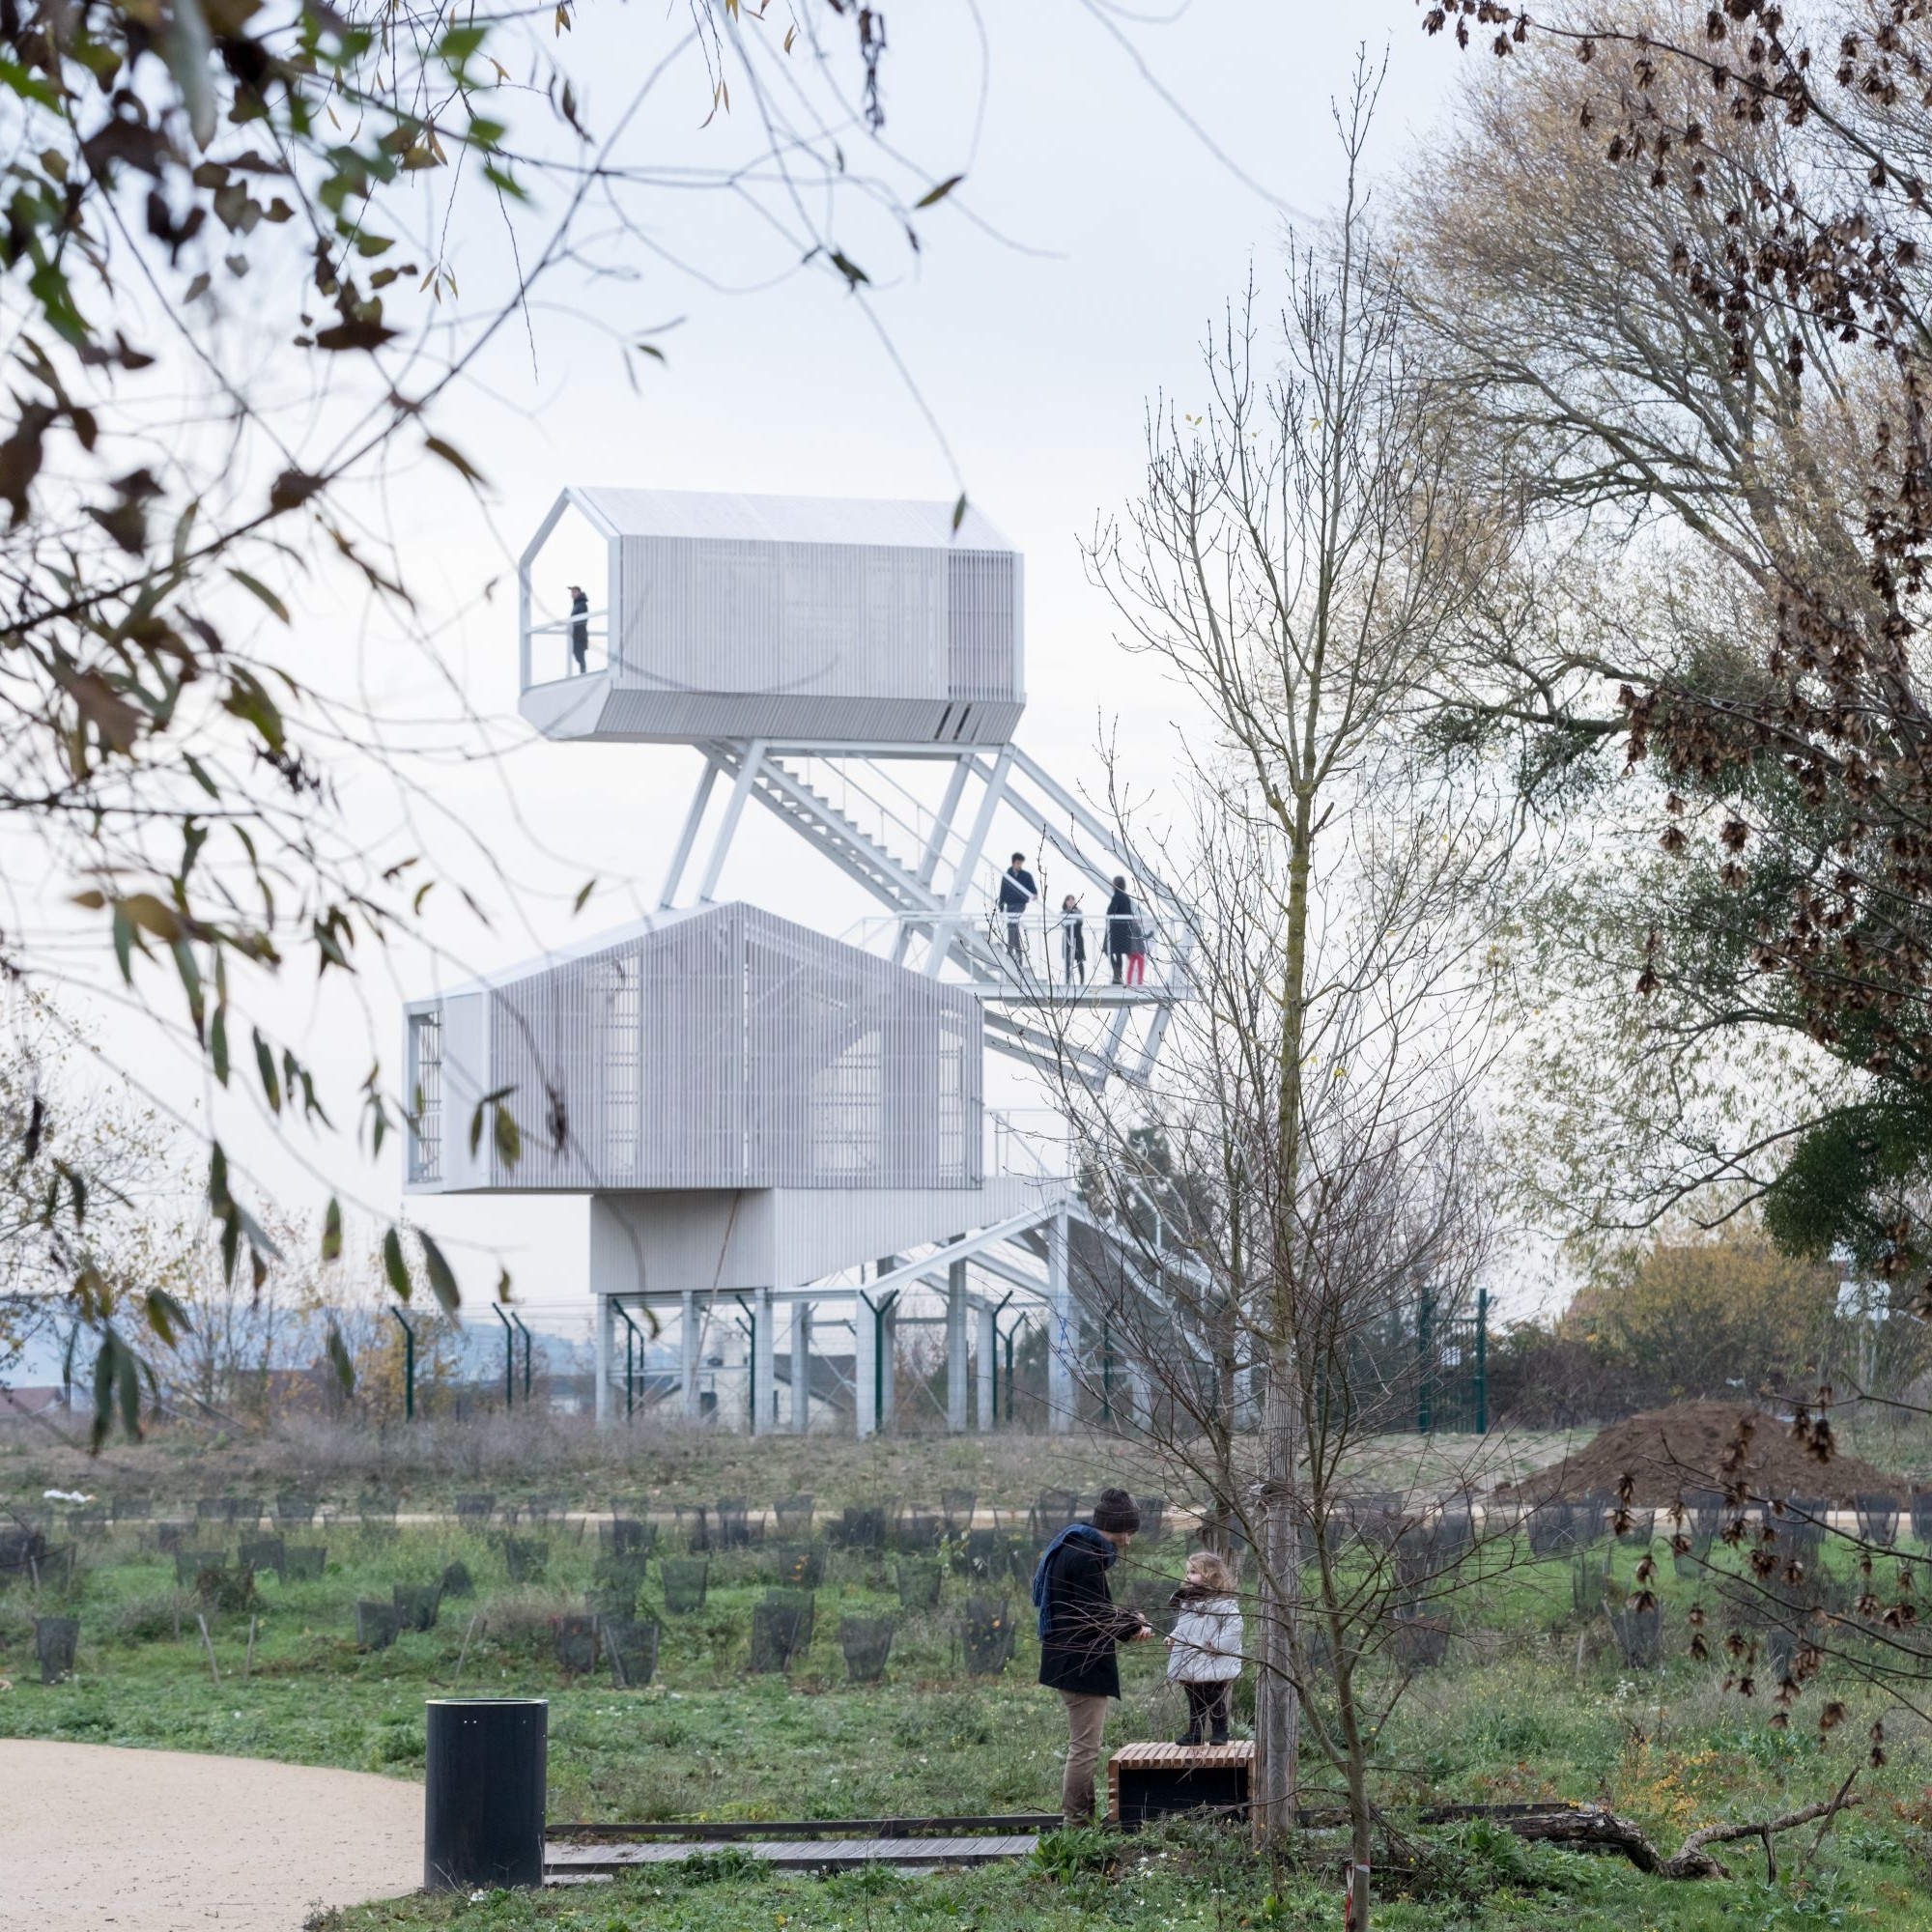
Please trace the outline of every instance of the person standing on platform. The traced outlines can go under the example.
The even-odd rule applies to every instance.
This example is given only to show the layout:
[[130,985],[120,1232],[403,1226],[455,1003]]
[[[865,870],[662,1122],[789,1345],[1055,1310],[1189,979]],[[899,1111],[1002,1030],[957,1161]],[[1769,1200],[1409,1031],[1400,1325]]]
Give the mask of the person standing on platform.
[[1127,892],[1125,876],[1115,876],[1112,893],[1106,911],[1107,930],[1107,948],[1114,984],[1122,984],[1123,964],[1133,951],[1138,925],[1135,904]]
[[577,674],[585,674],[587,670],[588,625],[587,620],[589,607],[586,593],[581,585],[572,584],[569,588],[571,597],[570,615],[570,648]]
[[1021,918],[1037,895],[1037,887],[1034,876],[1025,867],[1025,854],[1016,851],[1012,856],[1009,868],[1002,874],[998,898],[998,910],[1007,917],[1007,946],[1009,954],[1017,967],[1025,965]]
[[1126,984],[1130,986],[1143,985],[1147,961],[1148,932],[1146,923],[1137,911],[1131,923],[1128,937],[1128,952],[1126,962]]
[[1083,983],[1086,976],[1086,956],[1084,939],[1084,923],[1077,897],[1069,894],[1064,897],[1060,920],[1062,940],[1064,978],[1068,986]]
[[1150,1640],[1156,1634],[1142,1615],[1112,1603],[1105,1574],[1140,1528],[1140,1513],[1131,1495],[1122,1489],[1102,1490],[1089,1521],[1070,1524],[1048,1546],[1036,1571],[1032,1590],[1041,1644],[1039,1684],[1059,1691],[1067,1712],[1069,1737],[1062,1788],[1062,1816],[1067,1826],[1094,1822],[1094,1777],[1109,1699],[1122,1695],[1115,1647],[1122,1642]]

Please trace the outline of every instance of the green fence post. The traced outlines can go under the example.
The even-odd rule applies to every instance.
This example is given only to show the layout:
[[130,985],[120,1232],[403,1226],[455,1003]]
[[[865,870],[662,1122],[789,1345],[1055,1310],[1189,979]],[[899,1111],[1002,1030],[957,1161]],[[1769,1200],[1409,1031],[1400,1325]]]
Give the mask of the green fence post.
[[510,1317],[516,1330],[523,1340],[523,1381],[522,1393],[525,1404],[529,1402],[531,1391],[531,1358],[532,1337],[519,1316],[513,1310]]
[[399,1310],[393,1308],[388,1311],[398,1322],[405,1337],[405,1421],[413,1420],[413,1389],[415,1375],[415,1340],[412,1326]]
[[1009,1293],[991,1312],[991,1324],[993,1341],[989,1368],[991,1382],[990,1413],[995,1427],[1000,1419],[1000,1344],[999,1318],[1012,1299],[1012,1292]]
[[513,1409],[514,1403],[515,1331],[501,1307],[492,1303],[493,1312],[501,1324],[505,1335],[505,1358],[504,1378],[506,1410]]
[[619,1300],[613,1300],[612,1306],[618,1318],[624,1321],[626,1330],[626,1424],[633,1420],[635,1408],[635,1384],[637,1366],[640,1365],[643,1353],[643,1339],[633,1319]]
[[1433,1298],[1432,1292],[1425,1286],[1420,1300],[1417,1335],[1417,1349],[1419,1378],[1417,1424],[1418,1434],[1429,1435],[1432,1430],[1431,1384],[1432,1378],[1431,1369]]
[[1487,1327],[1488,1293],[1486,1288],[1479,1290],[1475,1343],[1475,1428],[1478,1435],[1486,1435],[1488,1428],[1487,1378]]

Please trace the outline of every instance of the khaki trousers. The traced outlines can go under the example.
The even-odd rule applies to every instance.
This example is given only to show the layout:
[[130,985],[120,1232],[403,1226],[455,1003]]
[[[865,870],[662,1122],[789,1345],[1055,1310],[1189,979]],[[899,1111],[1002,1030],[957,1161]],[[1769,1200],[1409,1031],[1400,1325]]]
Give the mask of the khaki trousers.
[[1060,1692],[1068,1714],[1069,1737],[1063,1782],[1062,1810],[1065,1825],[1093,1823],[1095,1809],[1094,1777],[1109,1699],[1105,1696],[1064,1691]]

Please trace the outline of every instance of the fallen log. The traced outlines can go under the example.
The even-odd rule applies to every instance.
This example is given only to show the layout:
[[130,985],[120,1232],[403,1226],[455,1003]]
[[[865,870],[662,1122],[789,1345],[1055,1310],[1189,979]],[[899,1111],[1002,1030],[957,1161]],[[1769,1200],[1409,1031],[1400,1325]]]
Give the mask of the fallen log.
[[1514,1833],[1529,1840],[1618,1852],[1644,1873],[1670,1879],[1732,1878],[1733,1874],[1709,1847],[1749,1838],[1761,1839],[1771,1879],[1777,1873],[1772,1837],[1820,1819],[1831,1820],[1840,1810],[1861,1804],[1861,1796],[1848,1793],[1849,1778],[1833,1797],[1771,1819],[1707,1826],[1689,1833],[1676,1854],[1666,1857],[1651,1844],[1638,1825],[1599,1806],[1564,1806],[1508,1816],[1498,1821]]

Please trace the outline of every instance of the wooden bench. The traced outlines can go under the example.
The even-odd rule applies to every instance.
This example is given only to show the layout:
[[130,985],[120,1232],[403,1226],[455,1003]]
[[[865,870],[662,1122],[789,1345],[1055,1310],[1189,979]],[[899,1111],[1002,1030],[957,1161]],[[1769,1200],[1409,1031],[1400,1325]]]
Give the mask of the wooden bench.
[[1154,1742],[1127,1744],[1115,1751],[1108,1765],[1109,1819],[1125,1829],[1134,1829],[1151,1818],[1204,1807],[1244,1812],[1249,1808],[1254,1744],[1244,1740],[1222,1746],[1190,1746]]

